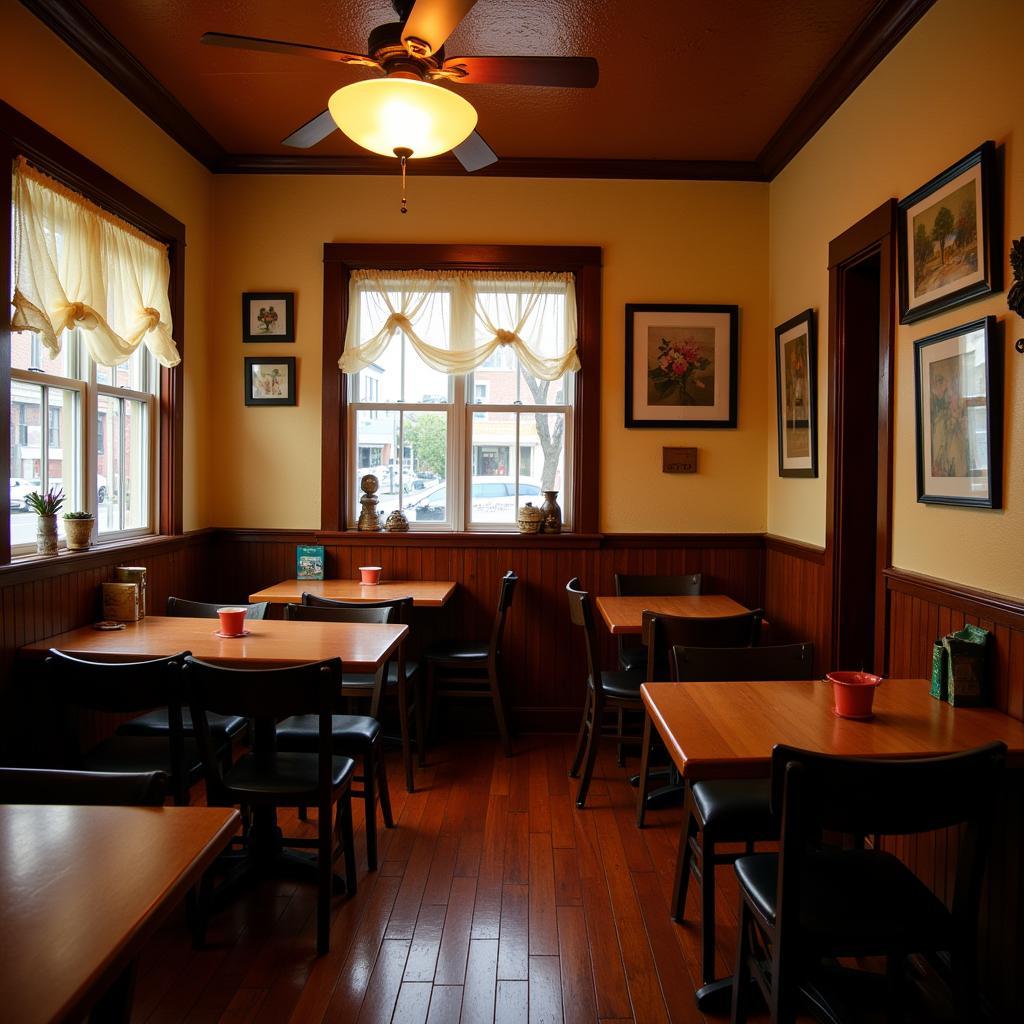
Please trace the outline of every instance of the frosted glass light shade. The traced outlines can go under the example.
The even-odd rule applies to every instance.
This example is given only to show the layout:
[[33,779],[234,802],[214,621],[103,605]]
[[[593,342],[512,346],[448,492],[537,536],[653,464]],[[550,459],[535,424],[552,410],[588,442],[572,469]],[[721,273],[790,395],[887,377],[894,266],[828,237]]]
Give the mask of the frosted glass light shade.
[[462,142],[474,131],[478,115],[470,103],[455,93],[434,84],[412,79],[384,78],[364,81],[345,86],[330,97],[328,105],[332,117],[342,132],[363,148],[382,155],[393,156],[396,148],[409,148],[415,158],[431,157],[448,151]]

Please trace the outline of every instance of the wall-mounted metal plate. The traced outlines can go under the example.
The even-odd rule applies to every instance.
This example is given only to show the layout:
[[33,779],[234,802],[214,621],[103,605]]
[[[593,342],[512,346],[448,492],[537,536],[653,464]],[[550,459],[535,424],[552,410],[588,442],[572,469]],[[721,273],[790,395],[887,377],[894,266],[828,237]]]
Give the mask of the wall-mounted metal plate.
[[694,447],[663,447],[663,473],[698,473],[698,449]]

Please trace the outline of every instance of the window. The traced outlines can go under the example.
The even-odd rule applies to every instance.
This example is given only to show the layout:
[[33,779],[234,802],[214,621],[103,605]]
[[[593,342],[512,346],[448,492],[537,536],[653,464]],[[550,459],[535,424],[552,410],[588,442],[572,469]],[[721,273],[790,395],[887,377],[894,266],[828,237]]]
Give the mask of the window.
[[[358,519],[361,476],[372,472],[380,481],[377,510],[385,517],[396,508],[404,510],[412,529],[514,530],[519,508],[546,490],[559,490],[567,528],[573,528],[572,512],[576,318],[574,282],[571,274],[489,274],[389,275],[367,272],[355,278],[351,294],[348,339],[370,339],[364,349],[373,353],[347,375],[348,433],[346,504],[350,525]],[[534,370],[540,366],[561,369],[553,380],[542,379]],[[445,361],[461,366],[475,361],[466,372],[444,372]],[[407,315],[398,310],[409,310],[408,330],[388,328]],[[494,347],[484,359],[478,354],[487,346]]]

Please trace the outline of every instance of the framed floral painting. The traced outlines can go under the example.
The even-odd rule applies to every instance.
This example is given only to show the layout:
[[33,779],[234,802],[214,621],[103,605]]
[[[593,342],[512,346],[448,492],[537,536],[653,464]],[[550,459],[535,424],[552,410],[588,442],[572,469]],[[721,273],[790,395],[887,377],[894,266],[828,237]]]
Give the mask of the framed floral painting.
[[648,304],[626,304],[626,392],[625,427],[668,428],[732,428],[736,426],[738,326],[738,305]]
[[295,342],[294,313],[294,292],[249,292],[242,295],[242,319],[243,341],[247,343],[266,342]]
[[916,397],[918,502],[996,508],[1001,507],[1002,433],[1002,411],[1001,348],[996,339],[997,321],[991,316],[920,339],[915,342],[915,389]]
[[807,309],[775,329],[779,476],[784,477],[818,477],[816,388],[817,383],[815,319],[813,309]]
[[269,406],[296,405],[296,359],[292,357],[269,357],[265,359],[254,357],[245,357],[245,406]]

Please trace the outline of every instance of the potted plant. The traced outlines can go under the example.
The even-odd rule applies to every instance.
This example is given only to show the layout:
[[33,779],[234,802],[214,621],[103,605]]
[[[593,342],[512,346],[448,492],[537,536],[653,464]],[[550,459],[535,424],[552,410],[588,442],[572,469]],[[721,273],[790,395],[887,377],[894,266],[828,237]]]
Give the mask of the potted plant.
[[93,514],[84,511],[66,512],[64,516],[65,530],[68,550],[85,550],[89,548],[91,543],[94,518]]
[[61,488],[52,487],[44,494],[33,492],[25,497],[26,505],[38,515],[37,534],[37,553],[47,555],[56,555],[58,550],[56,516],[66,499]]

